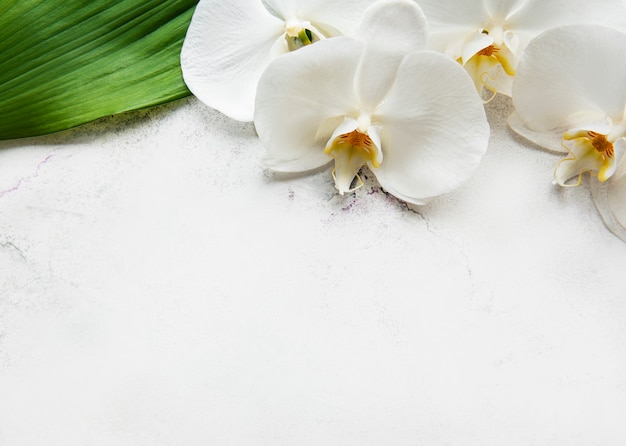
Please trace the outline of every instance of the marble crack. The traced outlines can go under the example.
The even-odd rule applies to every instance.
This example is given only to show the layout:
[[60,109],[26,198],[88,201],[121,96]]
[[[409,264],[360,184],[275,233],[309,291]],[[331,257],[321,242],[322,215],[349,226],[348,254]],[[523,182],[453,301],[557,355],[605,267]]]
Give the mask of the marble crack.
[[6,242],[0,242],[0,247],[4,249],[10,249],[18,253],[19,256],[25,261],[27,260],[26,256],[22,250],[16,245],[12,242],[8,241]]
[[471,286],[471,296],[475,296],[475,291],[474,276],[469,257],[458,243],[438,233],[432,229],[429,219],[424,214],[413,208],[407,203],[397,198],[385,190],[381,186],[380,190],[387,198],[387,199],[395,201],[399,206],[409,212],[419,216],[425,224],[427,232],[439,239],[446,242],[455,248],[463,260]]
[[38,177],[42,166],[50,160],[54,155],[50,154],[43,159],[43,160],[38,163],[33,174],[29,176],[20,178],[15,185],[6,190],[0,191],[0,198],[4,197],[3,196],[16,191],[19,190],[22,185],[27,182],[34,178]]

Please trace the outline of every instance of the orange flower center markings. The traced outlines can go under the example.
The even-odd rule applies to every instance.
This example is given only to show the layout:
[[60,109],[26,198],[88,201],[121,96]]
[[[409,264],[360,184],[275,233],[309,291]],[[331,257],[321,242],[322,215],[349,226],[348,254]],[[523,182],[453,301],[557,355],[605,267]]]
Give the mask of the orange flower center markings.
[[614,147],[611,142],[607,140],[606,135],[600,134],[589,130],[588,135],[595,150],[604,156],[610,158],[614,156]]
[[[357,188],[362,186],[363,182],[357,173],[364,164],[371,163],[371,167],[378,168],[382,160],[378,148],[370,136],[366,133],[356,130],[337,136],[326,148],[324,152],[335,159],[335,167],[332,172],[337,187],[341,194],[352,191]],[[359,183],[356,187],[352,188],[351,184],[355,176]]]
[[489,46],[481,50],[476,54],[480,55],[490,57],[495,55],[499,50],[499,48],[494,45],[489,45]]
[[349,133],[340,135],[336,143],[337,145],[342,146],[347,145],[354,149],[361,151],[365,156],[367,158],[373,161],[376,151],[375,145],[367,133],[362,133],[356,130]]

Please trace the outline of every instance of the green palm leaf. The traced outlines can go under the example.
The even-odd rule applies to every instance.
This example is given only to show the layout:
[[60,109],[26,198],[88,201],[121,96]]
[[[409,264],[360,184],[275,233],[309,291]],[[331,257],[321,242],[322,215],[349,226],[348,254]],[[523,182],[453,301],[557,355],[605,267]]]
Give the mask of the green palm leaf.
[[68,128],[108,115],[158,104],[190,95],[182,79],[179,59],[180,49],[197,0],[0,0],[0,139],[9,139],[44,134]]

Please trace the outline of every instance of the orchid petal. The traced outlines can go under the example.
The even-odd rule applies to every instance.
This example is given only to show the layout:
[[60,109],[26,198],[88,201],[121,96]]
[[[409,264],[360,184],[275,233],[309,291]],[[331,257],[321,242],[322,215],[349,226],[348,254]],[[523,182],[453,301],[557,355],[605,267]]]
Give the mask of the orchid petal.
[[596,121],[607,115],[618,121],[622,118],[626,101],[626,90],[624,82],[626,78],[626,60],[623,56],[623,50],[626,46],[626,34],[610,28],[591,25],[580,25],[558,28],[545,32],[530,43],[521,59],[513,86],[513,102],[518,114],[527,126],[538,131],[547,131],[562,127],[583,111]]
[[461,30],[448,33],[443,33],[431,34],[429,40],[429,48],[444,53],[458,61],[461,57],[468,34],[473,33],[474,30]]
[[[326,0],[306,1],[300,0],[297,14],[313,23],[324,31],[329,25],[340,32],[342,35],[355,36],[357,28],[367,7],[376,0]],[[330,29],[331,35],[337,35],[336,32],[334,34]]]
[[[521,8],[526,6],[527,0],[484,0],[485,8],[489,14],[489,18],[496,22],[503,22]],[[543,0],[544,4],[550,0]]]
[[469,27],[474,30],[484,21],[488,14],[488,12],[485,8],[483,0],[450,0],[446,1],[438,0],[420,0],[419,5],[424,12],[433,31],[439,32],[461,27]]
[[555,0],[526,0],[521,8],[517,9],[507,20],[509,26],[516,29],[532,30],[536,33],[548,29],[566,25],[584,23],[591,23],[617,26],[624,23],[624,16],[626,10],[621,0],[569,0],[565,1]]
[[355,86],[363,109],[372,114],[374,110],[385,97],[393,84],[396,77],[398,68],[403,59],[404,55],[400,54],[392,53],[376,46],[366,46],[355,77]]
[[413,0],[379,0],[365,11],[357,33],[359,38],[365,41],[370,45],[374,45],[384,48],[388,51],[399,53],[407,53],[413,51],[425,49],[428,41],[428,25],[423,12]]
[[470,79],[461,66],[444,55],[429,50],[409,54],[400,66],[397,79],[384,103],[380,106],[376,116],[382,126],[381,137],[384,162],[374,172],[382,186],[395,196],[413,203],[422,204],[432,197],[451,191],[469,178],[478,165],[488,143],[489,130],[483,106],[473,87]]
[[260,79],[256,101],[255,125],[260,138],[267,150],[267,163],[270,168],[281,171],[304,171],[319,167],[332,160],[324,152],[325,144],[337,126],[343,121],[345,116],[354,114],[354,108],[358,102],[354,89],[345,87],[353,84],[356,70],[363,51],[363,43],[349,38],[339,37],[321,41],[292,53],[287,57],[279,57],[271,63]]
[[197,5],[182,48],[181,63],[184,80],[189,88],[201,101],[235,119],[245,121],[252,121],[255,91],[258,79],[270,60],[270,53],[276,41],[284,33],[284,23],[269,14],[259,1],[235,0],[224,2],[214,0],[204,0]]
[[262,4],[269,13],[283,22],[296,15],[296,11],[298,10],[298,0],[261,0]]
[[358,32],[359,38],[367,44],[355,81],[357,89],[363,108],[371,112],[384,99],[396,76],[398,67],[406,53],[426,48],[428,36],[428,27],[423,13],[413,0],[380,0],[366,10]]
[[[626,242],[626,159],[622,158],[610,180],[605,182],[592,182],[592,195],[597,208],[605,223],[609,230],[622,240]],[[623,137],[615,145],[616,153],[618,150],[623,154],[626,150],[626,141]]]
[[526,123],[521,119],[518,113],[514,111],[508,118],[508,124],[513,131],[537,145],[541,147],[555,152],[566,153],[567,149],[562,144],[562,136],[565,128],[548,131],[536,131],[528,127]]
[[419,4],[424,12],[428,22],[430,31],[428,47],[447,54],[457,59],[461,56],[463,46],[468,35],[476,31],[481,27],[487,16],[482,0],[455,0],[444,2],[440,0],[420,0]]
[[330,0],[302,1],[304,0],[262,0],[263,4],[270,13],[276,17],[284,21],[296,18],[309,21],[327,36],[333,36],[344,35],[353,36],[363,13],[368,5],[376,0],[346,0],[342,1]]
[[270,50],[269,55],[270,61],[281,55],[285,54],[289,52],[289,46],[287,41],[285,38],[287,34],[283,34],[275,41]]

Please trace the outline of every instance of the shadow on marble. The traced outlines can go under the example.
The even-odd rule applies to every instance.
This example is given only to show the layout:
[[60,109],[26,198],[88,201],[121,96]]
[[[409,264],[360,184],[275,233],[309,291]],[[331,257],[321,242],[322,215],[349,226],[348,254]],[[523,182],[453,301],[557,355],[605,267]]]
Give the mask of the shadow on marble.
[[8,140],[0,140],[0,151],[14,148],[38,146],[55,146],[87,143],[110,134],[116,134],[131,129],[139,128],[149,122],[158,120],[177,109],[184,107],[194,99],[188,97],[152,107],[125,112],[113,115],[109,115],[81,125],[68,129],[48,134]]

